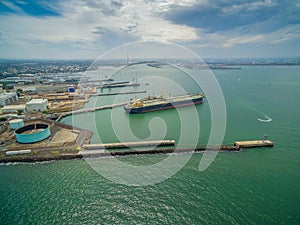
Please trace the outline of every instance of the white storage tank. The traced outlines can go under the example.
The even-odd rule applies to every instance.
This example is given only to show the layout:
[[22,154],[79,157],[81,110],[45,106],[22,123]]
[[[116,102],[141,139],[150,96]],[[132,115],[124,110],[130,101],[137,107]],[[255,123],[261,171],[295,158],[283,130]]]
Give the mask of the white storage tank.
[[12,119],[14,120],[10,120],[9,122],[9,126],[11,129],[15,129],[14,130],[24,126],[24,122],[23,119]]

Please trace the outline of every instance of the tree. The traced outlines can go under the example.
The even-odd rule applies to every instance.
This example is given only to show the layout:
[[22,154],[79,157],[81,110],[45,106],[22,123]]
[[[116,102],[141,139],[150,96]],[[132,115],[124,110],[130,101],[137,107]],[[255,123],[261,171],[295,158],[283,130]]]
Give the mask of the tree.
[[16,93],[17,91],[17,96],[20,97],[23,92],[23,90],[21,89],[17,89]]

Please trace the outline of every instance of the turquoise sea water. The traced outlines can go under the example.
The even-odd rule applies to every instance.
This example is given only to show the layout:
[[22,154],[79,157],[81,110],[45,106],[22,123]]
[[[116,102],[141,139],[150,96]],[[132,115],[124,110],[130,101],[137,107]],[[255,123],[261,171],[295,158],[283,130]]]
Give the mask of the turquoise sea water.
[[[106,179],[94,171],[84,160],[62,161],[44,163],[0,165],[0,224],[300,224],[300,167],[300,105],[297,100],[300,95],[300,66],[250,66],[237,70],[214,70],[224,95],[227,109],[227,124],[224,143],[231,143],[236,140],[261,139],[263,134],[267,134],[275,143],[274,148],[251,149],[236,153],[219,153],[210,167],[203,172],[197,171],[202,153],[194,154],[189,162],[176,174],[163,182],[148,186],[134,187],[118,184]],[[166,138],[173,138],[177,141],[180,136],[180,116],[190,116],[193,110],[189,108],[183,108],[178,112],[174,110],[141,115],[134,117],[126,115],[120,107],[113,112],[105,111],[81,115],[65,119],[64,123],[73,123],[81,127],[95,131],[93,142],[99,142],[98,133],[102,142],[110,142],[122,139],[135,140],[125,126],[127,123],[135,136],[142,139],[151,137],[151,130],[155,133],[160,133],[161,127],[158,123],[149,128],[149,120],[158,117],[164,120],[167,127]],[[209,105],[207,101],[202,105],[196,107],[200,120],[200,136],[198,144],[205,144],[209,136],[210,124],[210,110]],[[163,160],[167,155],[153,155],[149,156],[132,156],[119,159],[124,162],[136,165],[149,165]],[[183,78],[182,86],[188,90],[197,91],[197,87],[187,78],[168,67],[163,75],[167,77],[177,73],[179,74],[171,78],[177,81]],[[133,73],[126,70],[122,76],[130,78],[137,76],[142,72],[151,75],[156,73],[155,68],[145,68],[141,66],[131,70],[142,71]],[[113,96],[100,99],[95,98],[84,107],[88,108],[96,104],[108,104],[115,100]],[[136,88],[150,90],[159,95],[161,91],[160,80],[156,86],[147,85]],[[111,125],[111,115],[115,115],[120,126],[117,138]],[[178,92],[173,86],[164,88],[164,95],[171,91]],[[272,118],[272,122],[266,123],[258,121],[258,117],[264,120],[266,116]],[[130,97],[125,95],[116,100],[121,102]],[[190,135],[193,136],[193,123],[190,123]],[[185,139],[185,144],[189,145],[189,139]],[[189,73],[198,73],[190,69]]]

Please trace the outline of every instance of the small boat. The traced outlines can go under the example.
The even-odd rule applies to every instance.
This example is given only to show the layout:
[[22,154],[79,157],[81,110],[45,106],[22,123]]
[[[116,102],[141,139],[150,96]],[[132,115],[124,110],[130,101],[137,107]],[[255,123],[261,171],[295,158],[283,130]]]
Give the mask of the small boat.
[[271,118],[267,116],[265,116],[265,119],[258,118],[258,121],[267,123],[272,121],[272,118]]

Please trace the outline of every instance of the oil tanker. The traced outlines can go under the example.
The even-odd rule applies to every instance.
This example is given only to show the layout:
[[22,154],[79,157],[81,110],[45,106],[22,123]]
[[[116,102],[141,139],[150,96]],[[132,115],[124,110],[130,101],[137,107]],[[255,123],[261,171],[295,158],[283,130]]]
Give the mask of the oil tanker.
[[154,96],[150,96],[146,98],[134,100],[125,105],[124,108],[125,111],[130,114],[134,114],[150,112],[155,111],[169,109],[173,108],[182,107],[199,104],[203,103],[204,94],[196,94],[192,95],[188,94],[188,95],[173,96],[173,97],[164,98],[161,96],[156,97]]

